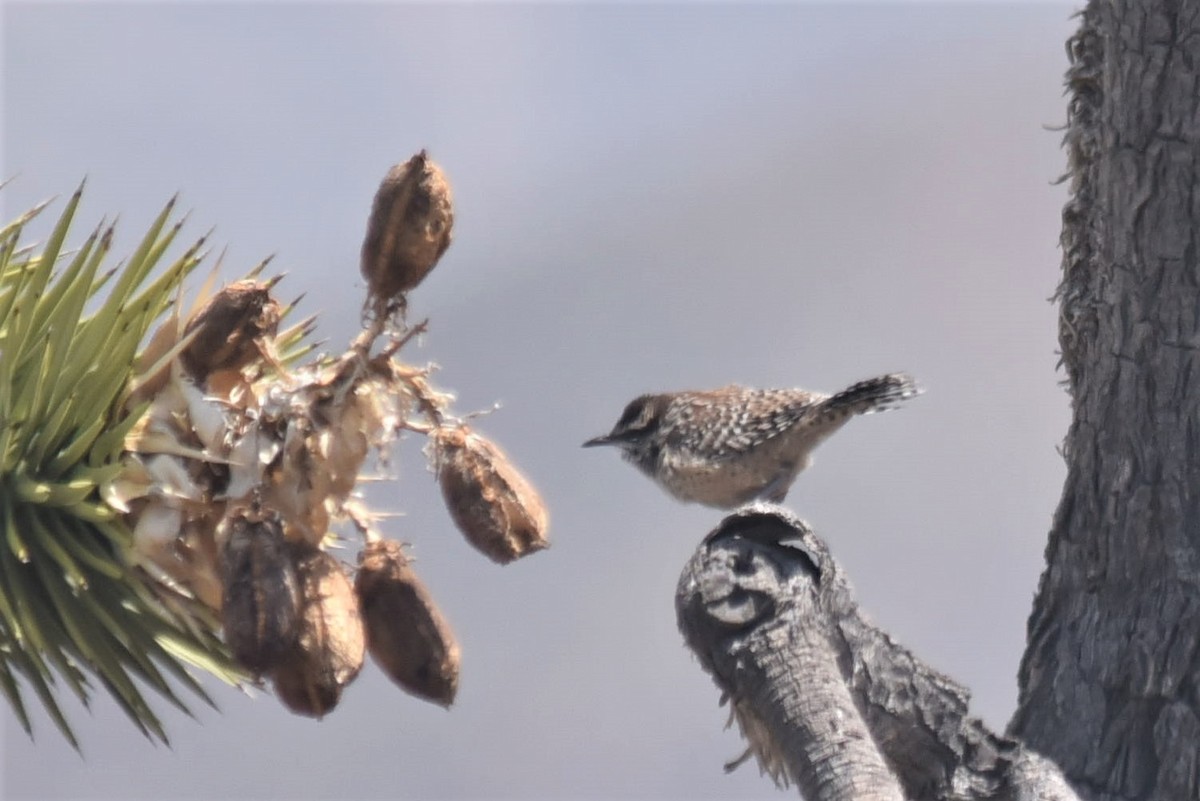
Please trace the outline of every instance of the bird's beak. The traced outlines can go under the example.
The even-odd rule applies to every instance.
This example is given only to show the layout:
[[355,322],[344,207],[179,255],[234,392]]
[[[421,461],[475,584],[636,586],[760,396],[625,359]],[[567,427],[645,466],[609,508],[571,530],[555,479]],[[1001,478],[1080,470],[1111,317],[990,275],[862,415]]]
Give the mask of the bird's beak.
[[602,435],[588,440],[583,443],[582,447],[590,447],[616,444],[616,440],[610,435]]

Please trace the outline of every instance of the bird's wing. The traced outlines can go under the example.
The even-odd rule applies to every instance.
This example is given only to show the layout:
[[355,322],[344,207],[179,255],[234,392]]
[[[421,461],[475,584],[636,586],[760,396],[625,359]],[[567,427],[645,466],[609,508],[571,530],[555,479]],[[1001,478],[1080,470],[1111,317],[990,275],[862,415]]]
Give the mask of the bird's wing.
[[687,398],[675,423],[673,436],[677,448],[713,455],[718,459],[725,459],[742,453],[785,432],[811,412],[813,408],[830,396],[822,393],[791,389],[785,390],[766,390],[731,385],[706,393],[697,393]]

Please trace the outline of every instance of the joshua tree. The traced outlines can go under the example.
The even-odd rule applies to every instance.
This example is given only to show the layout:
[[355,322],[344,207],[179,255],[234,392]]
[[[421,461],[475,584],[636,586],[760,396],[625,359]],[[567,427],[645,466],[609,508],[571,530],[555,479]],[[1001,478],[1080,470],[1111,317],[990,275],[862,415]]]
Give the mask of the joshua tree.
[[[135,679],[183,709],[180,685],[208,700],[188,664],[234,682],[267,682],[294,712],[320,717],[334,707],[368,653],[403,690],[448,706],[456,691],[460,652],[452,632],[397,542],[383,538],[381,520],[356,493],[359,474],[373,452],[385,463],[389,447],[406,431],[424,435],[450,514],[470,543],[501,564],[546,547],[547,515],[537,493],[497,447],[451,414],[450,397],[431,385],[428,369],[405,364],[397,353],[427,325],[406,323],[406,294],[426,276],[450,244],[453,214],[449,184],[424,151],[388,171],[374,200],[360,263],[368,288],[361,332],[340,355],[321,354],[309,340],[313,319],[282,326],[294,306],[275,300],[276,278],[259,280],[267,264],[215,291],[212,276],[187,311],[181,285],[203,259],[203,238],[163,269],[156,269],[179,232],[170,203],[120,268],[100,271],[114,234],[103,222],[74,254],[63,249],[83,188],[72,197],[46,242],[38,248],[20,247],[21,232],[42,206],[0,230],[0,687],[28,731],[25,693],[30,687],[69,740],[79,746],[55,698],[60,682],[86,703],[95,681],[107,689],[144,734],[166,740],[166,734]],[[325,547],[341,536],[360,541],[356,578]]]

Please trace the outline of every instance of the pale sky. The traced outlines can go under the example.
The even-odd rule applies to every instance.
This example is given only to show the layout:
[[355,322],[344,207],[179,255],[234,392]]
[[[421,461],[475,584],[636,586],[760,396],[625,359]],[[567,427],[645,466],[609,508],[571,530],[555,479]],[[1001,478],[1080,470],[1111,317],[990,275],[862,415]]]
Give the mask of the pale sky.
[[448,712],[404,695],[370,664],[323,722],[292,716],[272,697],[210,685],[221,712],[197,706],[198,723],[159,703],[173,747],[152,746],[102,694],[89,712],[67,703],[85,752],[78,758],[42,715],[31,743],[5,707],[1,793],[5,799],[362,798],[780,798],[751,764],[727,776],[720,767],[744,748],[676,629],[672,595],[685,560],[722,514],[671,500],[611,452],[580,449],[581,441],[608,430],[629,398],[646,391],[742,384],[835,390],[874,374],[907,369],[925,384],[926,394],[900,411],[858,419],[822,447],[788,499],[846,565],[867,613],[925,660],[973,689],[975,713],[1001,728],[1013,711],[1024,630],[1065,468],[1055,451],[1070,418],[1056,357],[1055,289],[1065,160],[1059,145],[1071,4],[1040,5],[31,3],[3,4],[3,175],[17,178],[0,196],[6,217],[89,178],[76,241],[103,215],[121,214],[114,256],[126,255],[152,216],[178,190],[192,238],[215,226],[230,280],[272,252],[287,299],[302,292],[331,348],[355,334],[362,298],[357,255],[374,189],[389,166],[425,146],[452,180],[457,206],[454,246],[409,302],[433,327],[410,359],[440,363],[439,383],[458,394],[460,412],[503,406],[479,423],[539,485],[551,510],[551,549],[503,568],[468,548],[451,524],[415,439],[400,443],[399,481],[373,490],[376,504],[401,513],[391,533],[413,544],[418,569],[457,632],[464,652],[458,704]]

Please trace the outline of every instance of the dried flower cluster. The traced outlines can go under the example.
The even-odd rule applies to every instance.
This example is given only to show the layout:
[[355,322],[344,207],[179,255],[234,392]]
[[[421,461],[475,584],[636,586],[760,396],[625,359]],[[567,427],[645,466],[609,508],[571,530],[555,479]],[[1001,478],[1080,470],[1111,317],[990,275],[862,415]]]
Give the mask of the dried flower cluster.
[[[247,671],[270,681],[282,703],[297,713],[319,717],[332,709],[362,666],[365,650],[402,689],[449,706],[458,685],[459,647],[449,626],[397,542],[382,538],[379,521],[357,493],[358,479],[373,452],[383,456],[405,430],[429,435],[429,455],[453,519],[472,544],[502,564],[547,546],[547,514],[537,493],[498,448],[448,414],[451,397],[430,385],[429,370],[400,362],[396,354],[426,325],[406,326],[406,294],[428,274],[449,245],[453,215],[448,183],[424,151],[388,172],[375,199],[362,252],[362,271],[369,288],[365,329],[339,357],[320,355],[301,365],[312,320],[279,330],[288,310],[272,296],[276,281],[240,280],[219,290],[185,317],[177,306],[140,356],[140,382],[127,401],[129,410],[146,409],[126,438],[121,472],[102,489],[106,502],[123,513],[134,534],[135,556],[157,581],[164,597],[196,599],[218,614],[230,652]],[[350,567],[326,551],[340,523],[362,542],[357,577],[351,581]]]

